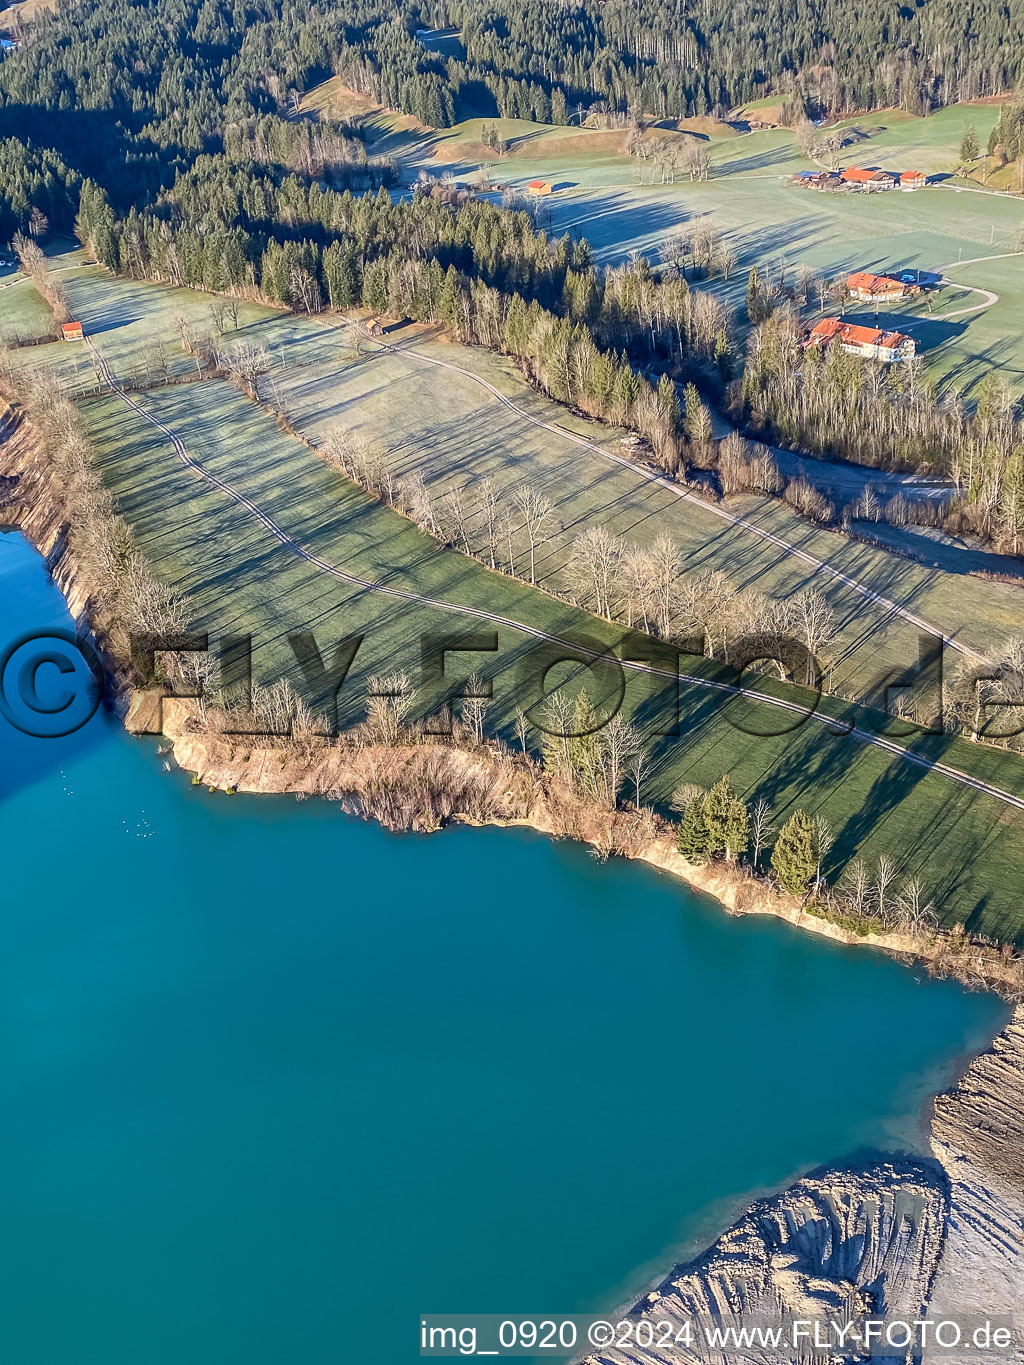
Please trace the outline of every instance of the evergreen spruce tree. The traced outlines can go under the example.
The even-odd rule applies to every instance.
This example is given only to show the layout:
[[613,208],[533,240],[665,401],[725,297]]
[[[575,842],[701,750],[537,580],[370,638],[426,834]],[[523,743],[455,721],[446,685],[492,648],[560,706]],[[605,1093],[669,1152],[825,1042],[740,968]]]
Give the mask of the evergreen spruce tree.
[[442,325],[453,330],[458,330],[462,323],[462,294],[461,285],[457,271],[451,265],[446,272],[442,288],[439,309],[439,314]]
[[684,389],[684,429],[689,440],[698,451],[704,451],[710,446],[713,436],[713,428],[709,409],[703,402],[695,385],[691,383]]
[[764,287],[757,266],[752,266],[749,273],[746,295],[746,310],[749,322],[754,325],[764,320],[768,314],[767,302]]
[[780,831],[771,859],[772,866],[783,889],[793,894],[801,895],[806,891],[815,875],[817,867],[816,832],[814,822],[806,812],[798,809]]
[[973,161],[978,157],[980,149],[977,132],[973,124],[968,124],[963,134],[960,149],[960,160],[965,163]]
[[681,414],[677,391],[674,381],[665,373],[659,381],[658,390],[658,399],[660,408],[671,431],[675,432],[678,428]]
[[710,790],[702,802],[703,816],[708,838],[708,852],[714,857],[723,856],[731,863],[746,850],[749,840],[750,819],[746,804],[733,794],[728,775],[724,775]]
[[597,797],[601,794],[602,777],[601,748],[598,733],[600,719],[587,693],[584,689],[577,697],[572,726],[573,733],[568,742],[568,759],[571,770],[573,785],[590,797]]
[[704,812],[704,797],[689,801],[679,826],[677,834],[677,849],[691,863],[699,865],[707,861],[709,855],[710,835]]

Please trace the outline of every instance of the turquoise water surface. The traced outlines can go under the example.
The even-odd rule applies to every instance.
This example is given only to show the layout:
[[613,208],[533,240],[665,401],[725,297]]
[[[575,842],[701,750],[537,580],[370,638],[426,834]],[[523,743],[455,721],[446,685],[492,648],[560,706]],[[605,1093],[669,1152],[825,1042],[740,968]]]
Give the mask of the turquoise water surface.
[[[264,1365],[415,1361],[419,1312],[545,1312],[613,1308],[696,1239],[711,1239],[747,1198],[810,1168],[870,1149],[920,1146],[925,1102],[1003,1022],[995,998],[924,980],[872,951],[841,949],[772,920],[733,919],[671,879],[527,833],[459,828],[431,837],[395,837],[320,802],[212,795],[164,767],[152,742],[131,740],[102,712],[70,740],[28,740],[0,721],[0,807],[4,876],[0,913],[0,1341],[11,1365]],[[0,536],[0,645],[24,631],[68,622],[64,605],[38,558],[17,535]]]

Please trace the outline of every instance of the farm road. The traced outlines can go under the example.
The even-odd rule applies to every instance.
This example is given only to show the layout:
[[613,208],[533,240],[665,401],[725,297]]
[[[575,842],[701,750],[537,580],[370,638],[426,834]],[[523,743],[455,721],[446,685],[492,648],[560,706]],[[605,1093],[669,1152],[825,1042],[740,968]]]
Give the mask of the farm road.
[[510,399],[486,380],[461,366],[422,353],[409,346],[398,347],[369,336],[360,323],[342,322],[342,326],[353,328],[365,339],[385,351],[461,374],[486,390],[507,408],[534,426],[549,431],[634,474],[665,489],[677,498],[697,505],[704,511],[781,549],[788,555],[850,588],[866,600],[916,627],[942,639],[944,643],[966,657],[983,662],[984,656],[945,633],[937,626],[870,588],[850,575],[791,543],[783,537],[721,507],[698,498],[674,481],[610,451],[556,423],[543,421]]
[[[343,571],[303,548],[250,499],[207,470],[190,455],[176,433],[128,393],[116,382],[102,353],[91,339],[85,338],[111,391],[148,423],[167,437],[182,465],[213,486],[255,517],[276,539],[303,560],[335,578],[376,593],[500,625],[535,639],[565,647],[570,653],[598,660],[608,658],[608,654],[588,649],[518,621],[481,609],[464,606],[375,582]],[[637,673],[662,677],[730,696],[742,696],[813,721],[832,735],[851,738],[877,747],[913,765],[942,776],[1024,812],[1024,799],[943,763],[928,758],[875,733],[839,721],[795,703],[735,685],[687,674],[677,674],[638,661],[620,660],[621,667]]]

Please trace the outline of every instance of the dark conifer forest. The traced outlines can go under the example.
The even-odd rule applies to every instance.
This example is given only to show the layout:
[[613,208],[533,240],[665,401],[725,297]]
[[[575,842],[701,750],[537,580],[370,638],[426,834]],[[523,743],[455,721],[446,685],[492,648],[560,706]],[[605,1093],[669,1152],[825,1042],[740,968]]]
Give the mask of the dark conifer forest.
[[[674,117],[719,113],[758,97],[778,95],[813,116],[899,104],[913,113],[1014,88],[1024,75],[1024,0],[919,0],[905,4],[882,0],[855,7],[842,0],[613,0],[550,5],[546,0],[422,0],[346,0],[337,6],[309,0],[64,0],[53,13],[41,12],[24,34],[21,49],[0,63],[0,137],[25,139],[36,151],[27,165],[10,149],[0,152],[0,196],[16,205],[44,190],[55,222],[66,220],[68,209],[54,178],[60,164],[103,185],[116,204],[142,206],[200,154],[228,150],[254,119],[286,113],[292,95],[335,73],[357,90],[439,127],[471,114],[513,116],[563,124],[594,107]],[[459,40],[435,46],[417,41],[416,32],[442,25],[458,27]]]
[[[472,198],[449,204],[422,189],[397,204],[388,189],[395,167],[368,154],[358,125],[302,118],[300,94],[333,73],[354,89],[439,126],[470,113],[566,123],[596,106],[612,113],[676,116],[722,113],[757,96],[776,95],[797,118],[898,103],[915,112],[1009,89],[1024,76],[1024,0],[922,0],[851,7],[836,0],[701,0],[550,4],[357,0],[330,6],[311,0],[67,0],[32,21],[17,51],[0,61],[0,242],[22,232],[75,232],[100,263],[115,273],[260,300],[308,313],[360,304],[382,313],[440,323],[462,339],[503,350],[554,397],[643,432],[667,469],[676,466],[680,415],[672,378],[698,380],[721,392],[743,369],[732,310],[713,293],[694,290],[679,269],[655,274],[643,257],[612,270],[595,266],[586,242],[550,241],[528,214]],[[793,397],[773,384],[765,347],[763,329],[754,333],[742,392],[748,421],[818,448],[835,437],[810,413],[796,421]],[[992,136],[1012,155],[1021,149],[1024,104],[1009,101]],[[701,446],[698,400],[687,403],[690,441]],[[423,29],[456,26],[459,38],[423,42]],[[899,458],[913,467],[926,457],[909,438]],[[846,454],[877,464],[864,436]],[[893,402],[910,411],[902,390]]]

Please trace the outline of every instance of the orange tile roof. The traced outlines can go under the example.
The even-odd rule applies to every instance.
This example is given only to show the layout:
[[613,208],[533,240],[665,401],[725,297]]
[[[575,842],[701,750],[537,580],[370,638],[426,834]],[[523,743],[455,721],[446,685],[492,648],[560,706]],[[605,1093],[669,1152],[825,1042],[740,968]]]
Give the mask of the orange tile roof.
[[841,175],[844,180],[859,183],[867,183],[879,179],[893,179],[888,173],[876,170],[869,170],[853,167],[842,170]]
[[884,332],[879,329],[845,322],[836,316],[820,320],[812,330],[810,335],[812,340],[827,341],[837,337],[844,343],[867,346],[880,346],[887,349],[897,349],[911,338],[897,332]]
[[839,337],[844,342],[866,345],[878,345],[883,335],[880,329],[854,324],[844,324],[840,330]]
[[837,317],[828,317],[819,321],[812,330],[811,337],[818,339],[830,339],[839,333],[844,325],[841,319]]
[[871,293],[880,293],[905,292],[905,286],[902,282],[887,276],[878,276],[868,272],[858,272],[848,276],[847,285],[850,290]]

